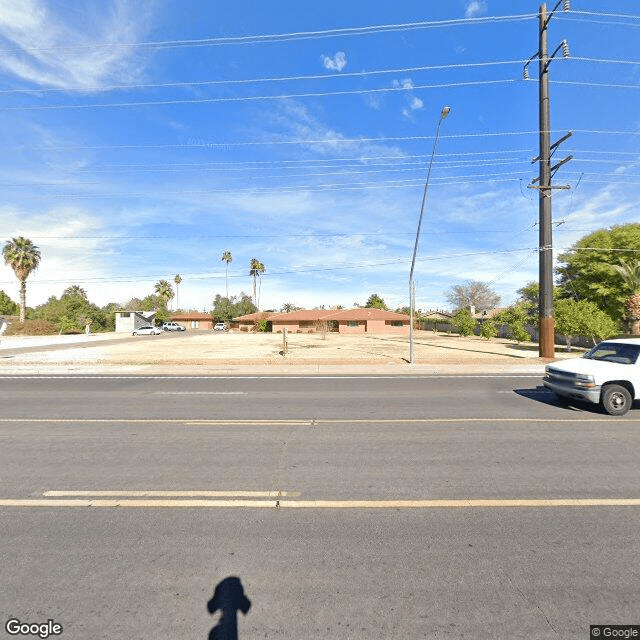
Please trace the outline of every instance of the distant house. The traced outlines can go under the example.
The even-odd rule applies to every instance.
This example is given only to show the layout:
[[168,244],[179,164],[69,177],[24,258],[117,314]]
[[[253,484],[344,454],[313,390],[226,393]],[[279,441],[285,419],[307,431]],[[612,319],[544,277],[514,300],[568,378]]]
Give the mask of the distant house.
[[151,325],[155,324],[156,311],[121,310],[115,313],[115,331],[129,333],[142,326]]
[[192,330],[196,331],[201,330],[212,330],[214,323],[211,314],[200,312],[187,312],[185,313],[177,314],[172,316],[171,320],[183,325],[188,330]]
[[408,333],[410,319],[408,315],[371,308],[356,308],[345,310],[301,310],[288,313],[256,313],[234,318],[241,330],[253,330],[257,321],[261,319],[266,319],[274,333],[286,329],[291,332],[307,332],[326,331],[351,334],[358,333]]
[[426,312],[421,315],[422,319],[429,320],[444,320],[442,321],[448,320],[452,317],[453,313],[442,310],[431,310]]

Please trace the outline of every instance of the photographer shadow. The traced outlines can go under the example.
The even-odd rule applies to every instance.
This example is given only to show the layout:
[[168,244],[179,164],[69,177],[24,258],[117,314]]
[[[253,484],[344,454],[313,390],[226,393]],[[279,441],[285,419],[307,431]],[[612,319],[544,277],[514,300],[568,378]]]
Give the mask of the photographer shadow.
[[234,576],[230,576],[221,581],[216,587],[212,598],[208,601],[207,606],[209,613],[213,615],[216,611],[221,611],[221,616],[216,626],[212,628],[208,636],[209,640],[238,640],[237,617],[238,610],[246,616],[251,606],[251,602],[246,596],[240,579]]

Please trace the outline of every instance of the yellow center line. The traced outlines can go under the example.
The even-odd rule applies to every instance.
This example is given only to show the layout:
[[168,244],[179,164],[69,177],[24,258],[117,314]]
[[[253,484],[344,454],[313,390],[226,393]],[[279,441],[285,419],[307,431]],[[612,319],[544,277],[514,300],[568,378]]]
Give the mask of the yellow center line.
[[249,500],[245,499],[229,500],[178,499],[166,500],[128,499],[119,500],[97,499],[0,499],[0,507],[52,507],[137,508],[249,508],[300,509],[410,509],[449,508],[547,508],[570,507],[640,507],[640,498],[618,498],[598,499],[584,498],[582,499],[473,499],[451,500],[270,500]]

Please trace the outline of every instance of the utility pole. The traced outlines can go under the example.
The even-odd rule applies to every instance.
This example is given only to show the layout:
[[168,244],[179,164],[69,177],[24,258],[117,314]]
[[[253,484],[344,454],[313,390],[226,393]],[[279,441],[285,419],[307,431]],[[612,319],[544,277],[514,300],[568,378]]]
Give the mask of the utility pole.
[[552,216],[550,157],[550,107],[548,65],[548,40],[546,3],[540,6],[539,23],[539,109],[540,150],[539,231],[539,356],[543,358],[554,358],[555,324],[553,305],[553,281]]
[[[549,14],[545,2],[539,8],[539,51],[525,64],[524,77],[528,78],[527,66],[537,56],[539,61],[539,156],[531,162],[539,161],[539,176],[528,186],[539,190],[539,357],[553,359],[555,348],[555,323],[553,305],[553,253],[552,230],[552,189],[569,189],[566,185],[552,187],[551,180],[557,169],[573,157],[568,157],[552,167],[551,158],[556,148],[572,134],[570,133],[554,144],[550,144],[550,106],[549,83],[549,63],[561,48],[564,57],[569,57],[568,46],[565,39],[549,57],[548,50],[548,23],[556,9],[562,2],[564,11],[569,11],[569,0],[560,0]],[[531,186],[538,181],[539,186]]]

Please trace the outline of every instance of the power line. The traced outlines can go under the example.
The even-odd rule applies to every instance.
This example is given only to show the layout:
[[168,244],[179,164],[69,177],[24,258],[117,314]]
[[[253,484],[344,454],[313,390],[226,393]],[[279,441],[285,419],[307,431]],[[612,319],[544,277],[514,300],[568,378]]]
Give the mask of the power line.
[[[337,266],[325,267],[314,265],[304,265],[297,269],[275,270],[269,270],[266,275],[273,276],[306,273],[349,270],[408,263],[410,261],[405,257],[372,262],[352,263]],[[31,282],[31,286],[38,284],[54,284],[65,283],[71,280],[77,283],[124,282],[139,282],[143,280],[155,280],[166,277],[166,272],[158,275],[117,276],[95,277],[70,277],[63,280],[53,279],[35,279]],[[457,253],[448,253],[444,255],[430,256],[418,258],[419,262],[430,262],[463,257],[505,254],[521,252],[529,252],[536,249],[529,248],[523,248]],[[227,275],[223,272],[219,274],[203,273],[181,273],[183,280],[187,278],[193,280],[224,279]],[[228,278],[249,278],[247,274],[235,274],[229,273]],[[1,284],[12,284],[14,280],[1,282]]]
[[[137,145],[99,145],[29,146],[22,145],[9,147],[5,150],[22,150],[26,148],[30,150],[67,151],[83,150],[166,149],[202,149],[235,147],[262,146],[328,145],[386,142],[420,142],[433,140],[432,134],[423,136],[377,136],[354,138],[340,138],[277,140],[261,141],[263,140],[189,143],[172,143]],[[444,134],[439,137],[443,139],[453,139],[485,138],[515,136],[539,136],[539,130],[526,131],[484,132],[457,134]],[[631,130],[627,131],[611,130],[574,129],[574,133],[593,135],[618,136],[635,136],[640,135],[640,130]],[[566,130],[550,130],[550,134],[565,134]]]
[[32,93],[36,94],[58,92],[70,92],[77,91],[82,92],[133,89],[164,88],[173,88],[203,86],[254,84],[262,83],[319,80],[333,80],[342,78],[365,77],[374,75],[412,73],[426,71],[458,69],[463,68],[478,68],[502,65],[523,65],[527,60],[513,60],[511,61],[498,61],[421,66],[353,72],[341,72],[337,74],[322,74],[299,76],[268,77],[248,79],[226,79],[199,81],[190,81],[159,83],[111,85],[90,87],[84,86],[60,88],[20,89],[8,89],[0,90],[0,94],[21,93],[27,94]]
[[[409,90],[404,85],[371,89],[362,89],[322,92],[311,92],[273,95],[249,96],[232,96],[211,98],[179,99],[130,102],[110,103],[75,104],[47,105],[38,105],[11,107],[1,107],[0,111],[60,110],[75,109],[93,109],[172,105],[179,104],[205,104],[265,100],[290,99],[294,98],[357,95],[376,93],[401,92]],[[434,89],[516,83],[522,81],[513,79],[491,80],[445,83],[425,85],[411,85],[410,90],[426,89]]]
[[527,20],[537,17],[537,13],[505,16],[464,18],[436,21],[425,21],[380,25],[372,25],[360,27],[351,27],[323,30],[282,33],[195,39],[174,40],[164,41],[97,43],[70,46],[30,47],[0,50],[0,53],[7,53],[27,51],[40,52],[85,50],[104,47],[123,48],[165,48],[215,46],[252,44],[335,37],[366,35],[399,31],[467,25],[486,24]]
[[640,83],[633,84],[611,83],[581,82],[583,81],[554,80],[551,80],[550,83],[556,85],[562,85],[585,86],[592,88],[594,87],[613,88],[640,89]]
[[[410,73],[429,71],[475,68],[506,65],[523,65],[527,60],[508,60],[506,61],[491,61],[472,63],[456,63],[399,68],[352,72],[341,72],[337,74],[324,74],[270,77],[243,79],[219,79],[215,80],[125,84],[96,86],[54,87],[31,89],[24,88],[10,89],[0,89],[0,94],[30,94],[84,92],[142,89],[172,88],[235,85],[322,80],[330,80],[350,78],[365,77],[376,75]],[[572,56],[568,63],[575,61],[593,63],[631,65],[640,65],[640,61],[595,58]]]

